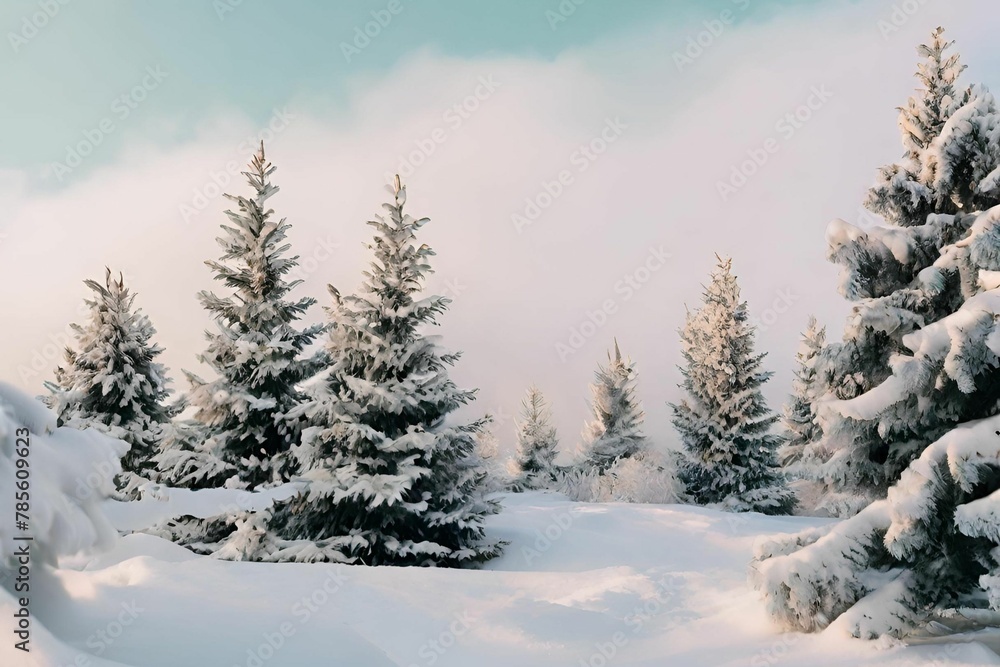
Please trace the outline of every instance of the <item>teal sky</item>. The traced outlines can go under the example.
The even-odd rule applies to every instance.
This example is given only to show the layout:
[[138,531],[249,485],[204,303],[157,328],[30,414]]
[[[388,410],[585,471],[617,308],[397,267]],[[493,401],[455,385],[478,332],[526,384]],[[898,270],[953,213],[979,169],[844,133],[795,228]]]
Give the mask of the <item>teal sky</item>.
[[[4,42],[0,49],[0,86],[7,93],[0,109],[1,126],[16,129],[0,139],[0,168],[19,169],[37,175],[44,166],[62,158],[67,147],[108,116],[113,101],[142,81],[147,67],[159,67],[168,77],[151,95],[156,105],[142,113],[142,139],[163,145],[186,139],[200,121],[221,110],[235,109],[256,122],[264,122],[275,107],[303,94],[335,113],[347,103],[350,82],[378,77],[417,51],[425,50],[460,58],[511,56],[548,60],[564,52],[655,25],[681,26],[713,18],[736,1],[586,0],[579,5],[567,0],[561,6],[575,8],[565,21],[553,21],[560,0],[396,0],[400,9],[361,52],[346,58],[341,44],[353,42],[356,29],[373,20],[372,11],[388,17],[389,0],[347,2],[228,0],[174,2],[85,0],[17,0],[0,5]],[[67,183],[84,176],[91,167],[112,161],[129,134],[113,131]],[[777,7],[810,3],[756,0],[738,15],[740,21],[764,20]],[[42,7],[48,3],[58,10],[43,22]],[[44,24],[34,34],[26,22]]]

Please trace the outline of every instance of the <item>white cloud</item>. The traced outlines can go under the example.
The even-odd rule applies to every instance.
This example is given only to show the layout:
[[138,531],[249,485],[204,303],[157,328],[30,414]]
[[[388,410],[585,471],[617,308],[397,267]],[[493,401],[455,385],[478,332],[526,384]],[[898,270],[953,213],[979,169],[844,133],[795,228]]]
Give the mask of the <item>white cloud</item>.
[[[287,105],[296,118],[268,144],[281,193],[272,200],[276,212],[292,221],[294,250],[315,265],[304,290],[326,303],[325,283],[352,290],[367,260],[368,221],[385,198],[384,177],[416,150],[429,155],[408,179],[411,213],[431,217],[424,239],[439,252],[432,287],[451,291],[456,300],[442,323],[447,346],[466,351],[454,375],[462,385],[482,388],[475,410],[515,414],[524,388],[535,381],[552,401],[565,448],[574,446],[587,411],[588,383],[615,335],[638,366],[650,433],[664,443],[674,443],[666,402],[679,399],[678,335],[686,303],[694,306],[717,252],[732,255],[753,315],[772,309],[759,346],[770,353],[765,366],[779,372],[767,390],[776,409],[787,391],[798,334],[809,313],[816,313],[838,337],[847,307],[835,293],[836,269],[824,261],[824,227],[835,216],[852,219],[876,168],[900,153],[894,110],[914,87],[915,46],[941,21],[970,63],[987,47],[988,34],[975,25],[978,3],[930,3],[884,40],[875,21],[893,11],[890,4],[790,14],[726,29],[692,65],[679,73],[671,54],[701,27],[656,28],[545,62],[510,58],[460,61],[425,52],[416,54],[383,80],[356,83],[349,115],[329,119],[307,111],[316,100],[304,97]],[[36,358],[77,317],[83,278],[101,276],[105,264],[129,277],[167,350],[165,359],[182,390],[180,368],[194,369],[207,320],[193,295],[213,286],[203,261],[217,255],[214,237],[225,205],[218,196],[186,224],[180,211],[234,160],[246,161],[238,146],[258,129],[236,113],[203,126],[196,140],[174,148],[153,147],[134,135],[121,159],[63,191],[23,191],[23,176],[0,174],[0,200],[11,200],[0,250],[0,311],[8,318],[0,374],[38,393],[55,360]],[[743,187],[722,202],[716,184],[770,138],[778,147]],[[615,307],[605,324],[563,363],[557,349],[610,299]],[[565,170],[562,191],[532,224],[518,232],[510,218],[558,181]],[[832,94],[790,135],[775,123],[824,85]],[[672,257],[637,290],[620,286],[627,275],[646,276],[641,268],[661,244]],[[601,135],[610,120],[626,125],[595,161],[580,157],[579,148]],[[465,114],[451,108],[478,91],[477,110]],[[22,379],[33,358],[46,369]],[[511,442],[513,424],[498,429],[503,442]],[[320,247],[339,246],[328,261]]]

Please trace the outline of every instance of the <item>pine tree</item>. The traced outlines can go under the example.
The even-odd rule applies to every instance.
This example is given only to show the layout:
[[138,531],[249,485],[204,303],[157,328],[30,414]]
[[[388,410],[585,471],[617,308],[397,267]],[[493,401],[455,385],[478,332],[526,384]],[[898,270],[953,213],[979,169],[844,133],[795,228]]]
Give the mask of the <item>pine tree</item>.
[[[967,213],[1000,204],[1000,151],[995,140],[1000,124],[992,96],[982,86],[972,86],[957,94],[956,81],[962,70],[958,56],[945,53],[952,43],[944,41],[940,27],[934,32],[930,43],[917,49],[922,58],[917,75],[923,86],[901,111],[900,118],[905,153],[900,163],[882,169],[865,205],[890,224],[864,229],[836,220],[828,228],[829,257],[842,266],[841,293],[856,304],[846,326],[842,341],[826,346],[819,363],[824,369],[825,393],[842,402],[871,391],[890,377],[892,357],[908,352],[904,340],[907,335],[954,312],[977,288],[976,277],[963,262],[944,257],[945,248],[955,255],[968,252],[954,243],[968,234],[975,217]],[[847,516],[883,494],[932,439],[940,434],[915,429],[909,419],[877,427],[873,421],[848,414],[831,418],[820,437],[805,447],[808,458],[820,462],[810,474],[826,489],[819,509]]]
[[810,316],[796,356],[797,367],[793,384],[793,394],[789,403],[785,406],[784,423],[787,434],[785,443],[779,451],[779,457],[783,466],[787,466],[801,462],[806,445],[819,439],[823,433],[816,422],[814,407],[820,397],[819,393],[822,388],[818,362],[825,344],[825,327],[820,328],[815,317]]
[[436,339],[423,333],[447,308],[449,299],[439,296],[420,296],[433,252],[427,245],[416,245],[416,234],[428,221],[405,214],[406,191],[397,178],[384,214],[369,223],[377,231],[370,247],[375,256],[359,295],[341,296],[336,291],[328,350],[332,361],[301,411],[309,423],[297,454],[310,485],[300,496],[276,508],[268,523],[277,537],[273,547],[259,547],[268,560],[335,561],[370,564],[459,566],[487,560],[499,553],[499,545],[484,540],[484,520],[498,508],[482,498],[483,473],[474,454],[475,440],[486,420],[460,425],[449,420],[455,410],[473,400],[475,392],[458,389],[447,374],[460,355],[441,350]]
[[119,479],[119,486],[134,494],[136,485],[149,475],[172,413],[164,403],[169,393],[166,369],[155,360],[163,351],[152,339],[156,332],[148,318],[134,306],[135,294],[126,289],[122,276],[115,280],[108,268],[103,285],[93,280],[84,281],[95,296],[85,301],[89,311],[89,321],[83,325],[73,324],[76,347],[66,349],[65,364],[56,369],[54,382],[46,382],[51,394],[44,400],[56,413],[59,424],[80,429],[94,427],[128,443],[130,447],[121,462],[123,475]]
[[[868,374],[865,382],[817,403],[815,411],[824,434],[818,444],[831,455],[824,465],[825,480],[844,495],[867,491],[870,502],[855,515],[843,521],[759,546],[751,578],[765,597],[770,614],[790,628],[817,631],[832,622],[860,637],[903,636],[932,621],[934,634],[995,619],[1000,605],[1000,378],[1000,214],[996,199],[996,156],[1000,150],[1000,119],[985,88],[973,87],[965,105],[954,111],[920,158],[935,169],[936,199],[946,192],[957,211],[928,215],[923,225],[874,229],[862,234],[842,223],[835,223],[827,234],[836,249],[865,244],[917,276],[905,289],[861,301],[853,316],[855,332],[864,323],[900,344],[882,371],[878,354],[856,359]],[[885,378],[869,384],[873,367]],[[870,284],[877,284],[878,271],[869,271]]]
[[689,397],[678,405],[672,405],[674,426],[680,433],[687,457],[681,468],[681,478],[693,499],[700,504],[719,503],[732,511],[755,511],[770,514],[789,513],[795,500],[776,466],[776,450],[783,440],[769,431],[779,418],[768,409],[760,388],[771,374],[760,370],[764,355],[753,351],[755,330],[748,320],[747,305],[741,298],[736,278],[731,272],[731,259],[718,258],[718,264],[704,293],[702,309],[688,315],[681,335],[683,356],[686,362],[681,386]]
[[903,420],[929,442],[882,499],[877,499],[848,520],[766,544],[758,548],[752,579],[763,593],[773,616],[789,628],[818,631],[843,613],[845,619],[837,623],[859,637],[904,636],[931,620],[938,635],[957,624],[972,625],[1000,610],[1000,350],[1000,280],[1000,208],[978,214],[969,234],[944,252],[943,270],[953,261],[980,275],[982,287],[955,312],[904,337],[909,352],[893,358],[892,374],[884,383],[851,400],[819,402],[819,416],[822,426],[845,415],[870,423],[877,432],[893,432]]
[[595,376],[596,382],[591,386],[592,396],[592,408],[595,418],[585,426],[583,437],[583,467],[604,474],[617,460],[632,457],[648,448],[648,442],[643,432],[644,414],[635,393],[636,373],[634,363],[630,360],[623,360],[617,341],[614,342],[614,356],[609,352],[609,363],[607,367],[599,366]]
[[555,428],[550,425],[549,409],[540,390],[532,385],[522,403],[522,419],[518,425],[516,462],[517,475],[514,481],[515,488],[519,490],[550,488],[556,477],[555,457],[557,453],[558,440]]
[[303,399],[297,385],[314,370],[311,361],[302,359],[303,350],[325,329],[320,324],[296,330],[295,324],[315,301],[307,297],[289,301],[288,295],[301,281],[284,279],[297,265],[297,257],[286,257],[290,246],[285,241],[290,225],[283,219],[275,221],[266,201],[279,190],[269,180],[276,168],[266,161],[263,142],[249,165],[249,172],[244,172],[254,193],[252,197],[225,195],[237,206],[225,212],[231,224],[221,226],[224,234],[217,239],[224,252],[219,261],[205,262],[233,294],[221,297],[205,290],[198,295],[204,307],[211,313],[218,327],[215,332],[207,332],[208,348],[199,358],[217,374],[217,379],[208,382],[191,373],[186,373],[191,385],[189,404],[195,409],[194,420],[203,427],[197,435],[206,439],[204,449],[235,470],[240,484],[251,489],[262,484],[279,482],[288,477],[288,450],[299,441],[300,423],[288,415]]

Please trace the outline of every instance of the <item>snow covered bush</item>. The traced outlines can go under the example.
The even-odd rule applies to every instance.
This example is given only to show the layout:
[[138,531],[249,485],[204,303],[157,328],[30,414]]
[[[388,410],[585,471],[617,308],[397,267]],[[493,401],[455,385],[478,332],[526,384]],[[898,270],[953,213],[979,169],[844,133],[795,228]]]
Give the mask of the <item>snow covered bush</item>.
[[539,389],[533,386],[528,391],[522,405],[522,417],[518,424],[517,439],[517,450],[514,462],[514,477],[512,484],[515,490],[525,490],[550,488],[555,480],[557,471],[555,463],[557,452],[558,440],[555,428],[551,426],[549,409]]
[[[483,471],[475,454],[476,438],[487,420],[463,424],[454,422],[451,413],[474,399],[475,392],[457,388],[447,372],[460,355],[442,350],[437,339],[424,333],[448,307],[449,300],[440,296],[420,296],[434,251],[417,241],[417,233],[428,221],[405,214],[406,192],[396,177],[384,215],[369,223],[376,231],[370,247],[375,255],[359,295],[341,296],[335,289],[328,352],[331,365],[310,385],[310,399],[295,412],[306,420],[302,443],[295,451],[307,487],[299,496],[276,507],[267,522],[274,541],[260,543],[260,559],[310,561],[321,560],[371,564],[459,566],[488,560],[499,553],[499,545],[484,539],[484,519],[499,507],[483,498]],[[243,529],[249,543],[259,539],[252,525]]]
[[584,427],[581,466],[585,470],[593,470],[602,475],[617,459],[632,457],[649,447],[643,431],[644,414],[635,395],[636,371],[633,361],[623,359],[616,339],[614,346],[614,356],[609,352],[609,362],[607,367],[600,366],[595,374],[596,380],[592,386],[592,408],[595,418]]
[[670,504],[680,502],[683,497],[683,488],[677,473],[677,456],[673,453],[662,453],[654,448],[648,448],[634,456],[618,459],[602,474],[596,469],[569,468],[558,475],[554,489],[562,493],[572,500],[580,502],[618,502],[660,504]]
[[479,460],[479,464],[484,474],[484,478],[481,484],[481,489],[484,494],[496,493],[510,490],[516,467],[514,459],[509,456],[504,458],[500,450],[500,442],[488,423],[475,437],[475,455]]
[[[967,260],[979,262],[979,269],[996,270],[990,256],[995,247],[982,236],[971,246],[965,242],[977,212],[1000,204],[1000,120],[992,96],[980,85],[959,90],[956,83],[963,67],[938,28],[929,43],[918,48],[921,59],[917,75],[923,87],[901,110],[899,120],[905,153],[900,162],[882,169],[865,202],[870,210],[884,217],[888,225],[863,228],[836,220],[828,229],[829,258],[842,266],[840,293],[855,303],[841,341],[826,346],[817,364],[824,389],[820,401],[847,401],[871,391],[892,376],[895,356],[906,353],[905,336],[957,311],[965,300],[978,291],[980,275]],[[804,447],[804,456],[813,463],[805,472],[822,486],[818,510],[848,516],[875,499],[883,497],[905,468],[943,431],[916,427],[922,407],[911,402],[891,409],[892,418],[875,419],[831,411],[820,433]]]
[[171,413],[164,403],[169,393],[166,371],[155,359],[163,350],[150,340],[156,332],[145,315],[133,307],[135,295],[126,288],[120,275],[116,281],[108,268],[103,285],[90,279],[84,283],[94,292],[94,297],[86,301],[90,316],[84,325],[73,324],[75,347],[66,350],[65,364],[55,370],[56,381],[45,383],[51,393],[45,401],[56,413],[59,425],[80,429],[93,427],[129,444],[129,449],[121,461],[122,474],[118,480],[120,488],[134,496],[136,487],[148,477],[155,466],[154,459],[164,439]]
[[795,500],[777,466],[776,451],[783,439],[770,431],[779,417],[770,411],[761,392],[761,386],[771,375],[760,370],[764,355],[753,351],[755,330],[748,320],[747,303],[741,300],[739,287],[731,269],[731,259],[718,258],[718,264],[704,293],[702,308],[688,314],[682,334],[682,354],[687,364],[682,370],[687,398],[678,405],[672,405],[675,427],[681,436],[686,456],[679,473],[688,494],[698,504],[718,504],[731,511],[755,511],[770,514],[790,513]]

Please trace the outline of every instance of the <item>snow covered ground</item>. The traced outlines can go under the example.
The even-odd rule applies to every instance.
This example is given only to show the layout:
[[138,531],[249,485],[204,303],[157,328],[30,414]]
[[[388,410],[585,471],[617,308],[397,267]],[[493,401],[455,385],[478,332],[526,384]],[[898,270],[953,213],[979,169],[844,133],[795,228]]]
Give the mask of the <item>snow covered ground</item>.
[[[729,514],[697,507],[574,503],[549,492],[507,496],[503,513],[491,519],[491,533],[510,542],[505,555],[482,571],[465,570],[226,562],[196,556],[168,542],[141,533],[121,539],[110,553],[64,560],[57,575],[70,597],[36,614],[47,630],[37,630],[30,659],[5,647],[0,659],[3,665],[178,667],[430,666],[483,667],[729,666],[1000,665],[1000,658],[978,643],[897,647],[850,639],[831,629],[820,635],[783,634],[770,624],[755,593],[746,586],[746,569],[756,536],[798,530],[824,520]],[[136,520],[136,509],[109,513],[116,522]],[[48,631],[67,645],[57,648]]]

